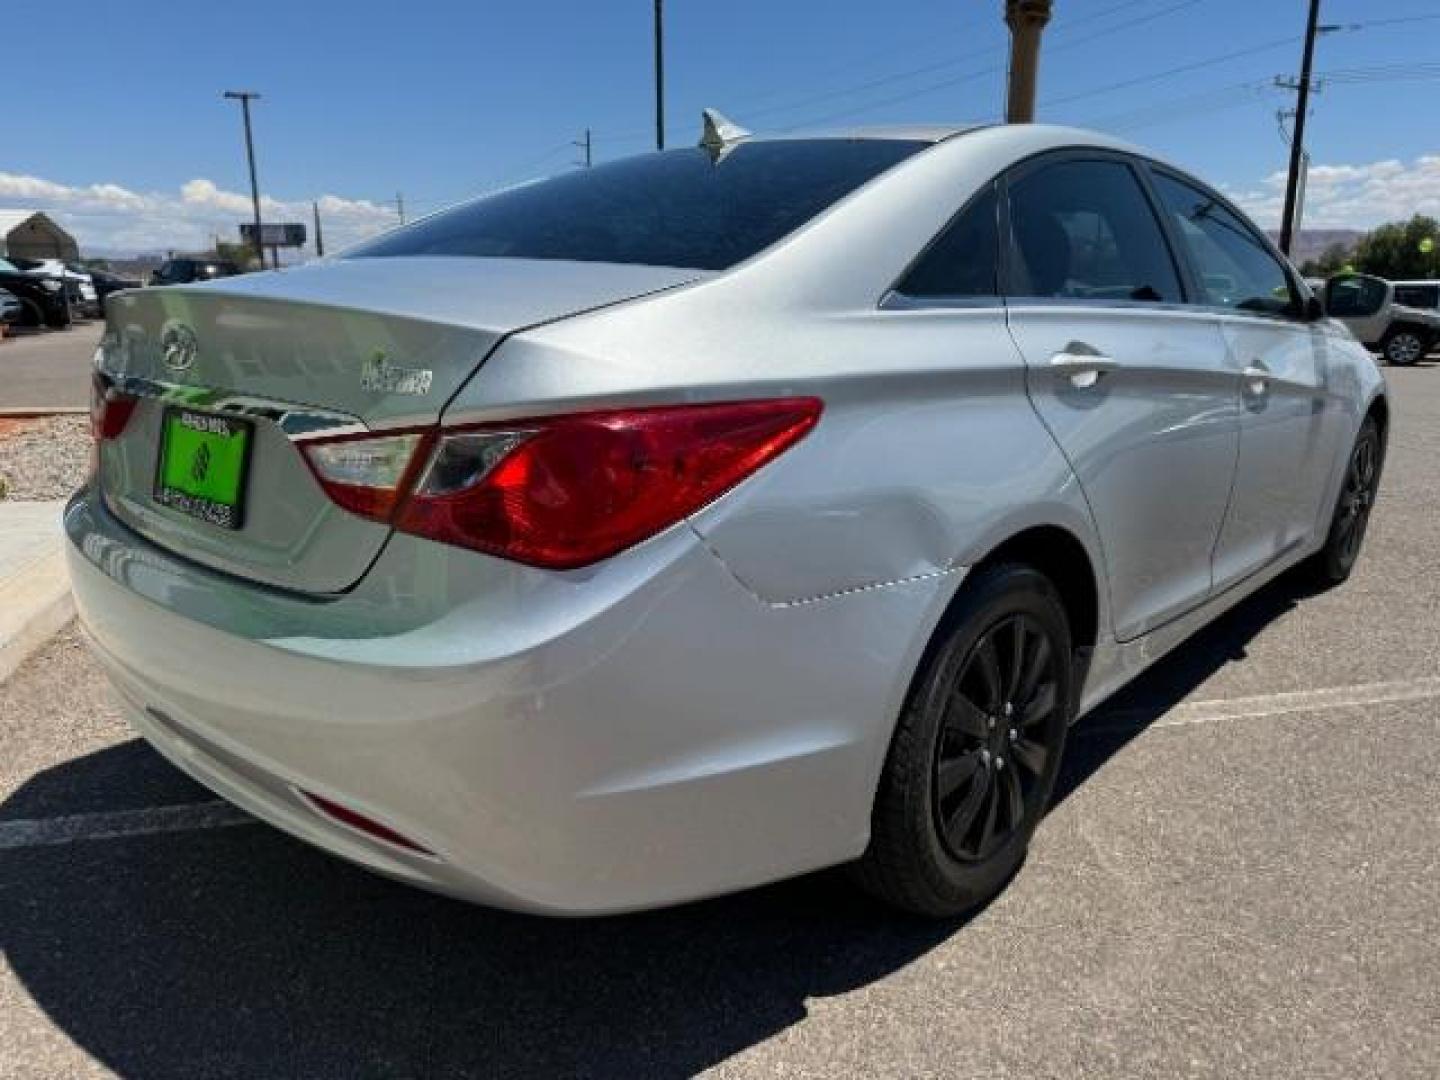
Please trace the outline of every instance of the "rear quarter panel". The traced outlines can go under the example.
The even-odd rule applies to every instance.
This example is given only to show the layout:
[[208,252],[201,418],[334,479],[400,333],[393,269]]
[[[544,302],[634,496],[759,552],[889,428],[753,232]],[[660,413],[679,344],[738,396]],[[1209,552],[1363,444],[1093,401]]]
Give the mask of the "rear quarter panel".
[[1102,563],[1084,496],[1025,394],[1024,364],[1007,332],[1002,306],[889,310],[880,302],[911,261],[977,189],[1023,155],[1049,148],[1063,133],[998,129],[971,132],[922,152],[832,208],[777,246],[726,273],[659,295],[535,328],[503,343],[447,409],[446,422],[483,421],[618,405],[816,395],[825,401],[825,415],[812,435],[741,486],[694,516],[692,525],[741,581],[767,602],[792,603],[966,567],[1013,534],[1033,525],[1060,525],[1085,543],[1098,570]]

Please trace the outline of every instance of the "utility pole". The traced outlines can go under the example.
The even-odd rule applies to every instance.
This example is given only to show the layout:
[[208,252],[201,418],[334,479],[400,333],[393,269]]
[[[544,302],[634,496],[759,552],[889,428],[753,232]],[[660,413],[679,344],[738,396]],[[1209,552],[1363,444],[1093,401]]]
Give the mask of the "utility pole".
[[403,193],[397,191],[395,202],[396,202],[397,212],[400,225],[404,225],[406,221],[403,197]]
[[1006,117],[1008,123],[1029,123],[1034,122],[1041,38],[1043,30],[1050,20],[1052,12],[1052,0],[1006,0],[1005,19],[1011,34],[1011,49],[1008,79]]
[[655,76],[656,149],[663,151],[665,146],[664,94],[663,4],[663,0],[654,0],[654,54]]
[[585,128],[583,140],[573,141],[572,145],[576,146],[584,151],[584,158],[583,162],[576,162],[587,168],[592,167],[592,134],[591,129]]
[[250,100],[260,98],[260,93],[248,91],[224,91],[223,98],[240,101],[242,109],[246,147],[252,195],[254,233],[253,242],[260,269],[264,269],[265,261],[261,222],[261,210],[250,115]]
[[318,207],[318,201],[312,201],[312,205],[316,251],[317,258],[324,257],[324,248],[320,214]]
[[1280,249],[1288,257],[1291,253],[1294,234],[1296,206],[1304,149],[1304,135],[1311,88],[1314,48],[1319,29],[1320,0],[1310,0],[1309,11],[1298,94],[1294,132],[1291,142],[1286,192],[1281,228]]

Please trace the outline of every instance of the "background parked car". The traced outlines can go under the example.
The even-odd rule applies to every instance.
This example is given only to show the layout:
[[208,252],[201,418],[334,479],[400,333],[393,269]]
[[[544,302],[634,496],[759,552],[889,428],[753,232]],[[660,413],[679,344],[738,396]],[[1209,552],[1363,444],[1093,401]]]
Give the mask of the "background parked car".
[[0,286],[16,296],[21,301],[24,311],[19,324],[27,326],[48,326],[54,328],[67,328],[72,322],[71,309],[66,297],[66,288],[63,279],[53,276],[28,273],[10,261],[0,258]]
[[92,269],[89,272],[99,299],[99,305],[103,314],[104,302],[112,293],[127,289],[139,288],[142,284],[138,279],[130,278],[115,274],[109,271]]
[[1325,290],[1327,314],[1345,323],[1363,344],[1382,355],[1387,363],[1403,367],[1420,361],[1440,339],[1440,313],[1404,305],[1397,301],[1397,285],[1384,279],[1364,274],[1348,274],[1330,278]]
[[238,275],[241,270],[233,263],[228,261],[182,257],[168,260],[151,276],[150,285],[168,285],[193,283]]
[[65,284],[74,313],[84,315],[94,315],[99,313],[99,299],[89,272],[74,269],[59,259],[36,259],[11,257],[12,262],[27,273],[61,279]]
[[18,323],[23,316],[24,309],[19,299],[12,293],[4,289],[0,289],[0,323],[7,325]]

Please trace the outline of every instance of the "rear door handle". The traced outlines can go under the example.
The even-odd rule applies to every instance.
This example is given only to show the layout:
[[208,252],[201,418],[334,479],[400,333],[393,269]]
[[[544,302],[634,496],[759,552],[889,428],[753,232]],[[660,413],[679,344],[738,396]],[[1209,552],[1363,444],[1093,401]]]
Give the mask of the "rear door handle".
[[1063,350],[1053,355],[1050,361],[1051,368],[1057,375],[1067,378],[1074,387],[1083,389],[1095,386],[1103,375],[1117,371],[1120,365],[1113,359],[1082,343],[1072,343]]

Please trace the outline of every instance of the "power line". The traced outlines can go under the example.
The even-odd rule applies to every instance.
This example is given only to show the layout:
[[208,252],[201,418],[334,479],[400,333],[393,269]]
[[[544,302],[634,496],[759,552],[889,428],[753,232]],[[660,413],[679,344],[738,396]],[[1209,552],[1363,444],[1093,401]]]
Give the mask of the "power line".
[[[971,60],[995,55],[996,49],[992,46],[826,91],[803,95],[778,104],[752,108],[736,106],[733,114],[745,121],[764,116],[770,116],[858,94],[960,66]],[[1052,43],[1046,50],[1050,53],[1072,48],[1157,20],[1199,4],[1202,0],[1175,0],[1159,10],[1140,15],[1103,28],[1094,28],[1094,21],[1156,0],[1124,0],[1090,16],[1086,21],[1058,25],[1048,34]],[[781,129],[786,131],[831,122],[936,92],[1003,71],[1004,65],[995,65],[965,73],[899,94],[794,123]],[[644,132],[627,132],[604,136],[609,142],[624,143],[644,138]],[[1090,31],[1081,37],[1053,45],[1055,39],[1082,30]]]
[[1158,121],[1199,112],[1261,101],[1266,91],[1274,93],[1274,86],[1268,81],[1249,80],[1153,103],[1144,107],[1084,121],[1084,126],[1105,130],[1121,130],[1147,126],[1153,118]]
[[[1003,64],[979,69],[913,90],[852,108],[805,120],[784,128],[788,131],[843,119],[910,100],[1005,71]],[[1049,53],[1075,48],[1094,40],[1155,20],[1197,5],[1201,0],[1181,0],[1168,7],[1083,36],[1048,48]]]
[[1124,80],[1045,102],[1048,107],[1065,104],[1115,91],[1158,81],[1194,71],[1223,64],[1248,56],[1275,49],[1301,39],[1297,36],[1290,36],[1238,51],[1233,51],[1217,56],[1147,75]]

